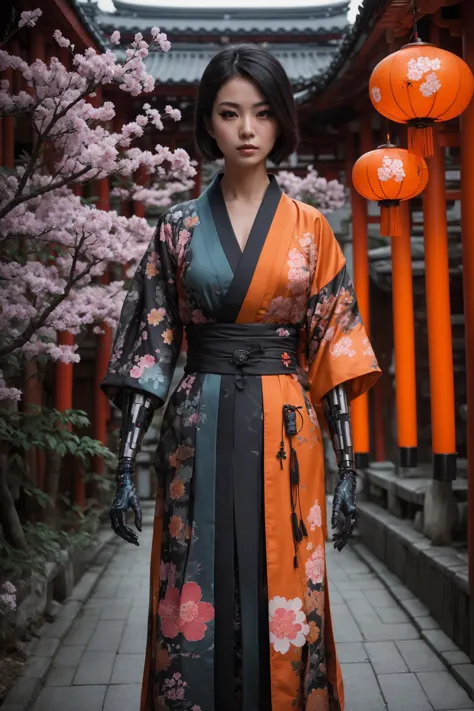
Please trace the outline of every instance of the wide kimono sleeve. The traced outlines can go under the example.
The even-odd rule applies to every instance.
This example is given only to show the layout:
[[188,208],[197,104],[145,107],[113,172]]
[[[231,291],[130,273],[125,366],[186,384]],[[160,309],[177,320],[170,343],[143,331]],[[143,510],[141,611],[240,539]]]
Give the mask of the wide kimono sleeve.
[[325,217],[318,212],[315,222],[315,244],[317,252],[316,263],[307,310],[306,321],[307,346],[306,350],[308,375],[311,399],[314,406],[319,409],[322,397],[330,390],[341,383],[346,383],[347,393],[350,400],[356,398],[368,390],[375,382],[381,373],[362,321],[358,307],[353,285],[347,270],[344,255]]
[[160,218],[155,234],[138,267],[124,301],[106,375],[101,384],[101,390],[121,409],[124,390],[130,389],[151,395],[164,402],[169,391],[182,341],[182,324],[179,316],[177,278],[175,226],[169,218],[172,213],[168,212]]

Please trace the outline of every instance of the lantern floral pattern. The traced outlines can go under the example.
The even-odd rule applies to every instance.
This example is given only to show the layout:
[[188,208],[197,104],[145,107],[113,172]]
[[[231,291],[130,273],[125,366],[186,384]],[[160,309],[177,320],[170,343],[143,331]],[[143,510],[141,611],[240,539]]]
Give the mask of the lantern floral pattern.
[[375,86],[371,88],[371,94],[374,102],[378,104],[381,100],[382,96],[380,88],[379,88]]
[[408,63],[408,77],[409,81],[420,81],[427,73],[426,80],[418,87],[421,93],[428,98],[437,92],[441,88],[441,84],[435,72],[441,68],[441,63],[439,58],[430,59],[424,55],[419,57],[410,59]]
[[392,159],[388,156],[384,156],[382,162],[382,166],[378,168],[377,173],[379,180],[384,182],[394,178],[395,182],[402,182],[406,175],[404,170],[403,161],[397,158]]

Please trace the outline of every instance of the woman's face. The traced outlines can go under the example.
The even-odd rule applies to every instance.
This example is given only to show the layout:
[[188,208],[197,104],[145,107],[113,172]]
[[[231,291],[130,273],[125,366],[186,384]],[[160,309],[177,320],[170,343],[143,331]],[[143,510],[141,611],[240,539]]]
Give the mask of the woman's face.
[[273,147],[278,134],[278,126],[268,103],[253,83],[243,77],[235,77],[224,84],[220,89],[215,100],[208,130],[223,154],[226,162],[245,167],[250,167],[266,160]]

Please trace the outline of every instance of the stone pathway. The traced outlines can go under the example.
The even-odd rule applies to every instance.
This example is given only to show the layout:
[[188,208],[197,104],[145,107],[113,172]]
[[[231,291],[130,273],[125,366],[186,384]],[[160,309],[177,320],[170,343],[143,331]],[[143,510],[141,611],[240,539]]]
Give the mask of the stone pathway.
[[[331,599],[336,639],[346,687],[346,711],[466,711],[474,708],[474,704],[419,635],[403,611],[376,577],[354,552],[346,549],[340,555],[328,548]],[[139,550],[124,543],[119,545],[96,589],[60,647],[45,685],[33,707],[33,711],[138,711],[141,679],[144,657],[148,595],[148,570],[151,545],[151,515],[148,511]]]

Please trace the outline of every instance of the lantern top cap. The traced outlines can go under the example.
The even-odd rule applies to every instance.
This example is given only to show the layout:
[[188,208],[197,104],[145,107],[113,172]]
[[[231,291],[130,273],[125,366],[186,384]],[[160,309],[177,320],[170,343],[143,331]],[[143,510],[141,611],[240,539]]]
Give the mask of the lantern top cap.
[[388,149],[397,148],[397,146],[391,143],[388,139],[386,143],[379,146],[377,146],[377,150],[382,149]]
[[431,43],[422,41],[420,38],[416,38],[414,41],[406,44],[401,47],[401,50],[414,47],[423,46],[435,47],[437,46]]

